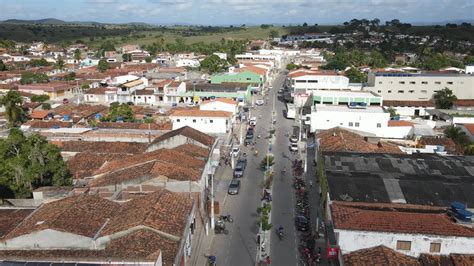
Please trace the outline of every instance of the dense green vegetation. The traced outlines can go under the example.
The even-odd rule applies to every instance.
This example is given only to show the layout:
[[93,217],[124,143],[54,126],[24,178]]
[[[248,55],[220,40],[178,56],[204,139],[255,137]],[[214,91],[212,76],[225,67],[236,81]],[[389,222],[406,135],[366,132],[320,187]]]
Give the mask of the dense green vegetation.
[[20,84],[42,83],[47,83],[49,80],[48,76],[44,73],[37,73],[29,72],[25,72],[21,74]]
[[449,88],[444,88],[433,95],[434,101],[435,99],[435,104],[437,109],[450,109],[453,105],[457,98]]
[[110,121],[115,122],[119,120],[121,121],[128,122],[133,122],[134,120],[134,115],[132,109],[129,105],[125,104],[120,104],[116,102],[110,105],[109,112],[107,116],[107,117],[102,118],[102,121]]
[[223,71],[223,70],[227,63],[225,60],[220,59],[220,57],[216,55],[210,55],[203,60],[200,65],[201,70],[202,70],[208,73],[213,73]]
[[9,90],[5,95],[0,97],[0,106],[3,106],[5,109],[4,115],[8,122],[9,128],[18,126],[22,123],[27,121],[27,114],[22,105],[23,101],[21,96],[17,91],[13,90]]
[[304,66],[293,63],[289,63],[288,65],[287,63],[286,69],[291,71],[292,70],[303,68],[309,69],[309,67]]
[[103,73],[104,72],[109,68],[109,64],[108,63],[105,59],[100,59],[102,60],[99,60],[97,68],[99,72]]
[[39,102],[41,103],[49,100],[50,97],[48,95],[42,94],[44,95],[34,95],[29,99],[33,102]]
[[60,149],[56,146],[48,143],[45,137],[35,134],[26,136],[18,129],[12,128],[7,139],[0,139],[0,198],[20,198],[31,197],[32,191],[37,188],[43,186],[67,186],[72,185],[72,179],[60,154]]

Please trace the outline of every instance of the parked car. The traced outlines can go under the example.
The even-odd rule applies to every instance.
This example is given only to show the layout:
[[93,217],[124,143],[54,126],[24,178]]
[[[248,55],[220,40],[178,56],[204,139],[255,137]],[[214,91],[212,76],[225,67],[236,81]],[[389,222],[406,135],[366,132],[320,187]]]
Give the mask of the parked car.
[[297,230],[300,231],[308,231],[309,229],[309,222],[307,218],[303,216],[296,216],[295,219],[295,225]]
[[68,104],[69,102],[70,101],[66,98],[65,98],[62,100],[63,104]]
[[240,157],[237,163],[238,164],[242,164],[244,168],[246,167],[247,163],[247,158],[243,157]]
[[249,120],[249,125],[252,126],[256,126],[257,122],[257,118],[255,117],[251,117]]
[[297,152],[298,150],[298,144],[296,143],[290,143],[289,148],[289,150],[293,152]]
[[238,157],[240,154],[240,148],[237,146],[233,146],[231,149],[230,156]]
[[264,100],[263,99],[260,99],[256,100],[256,105],[258,106],[262,106],[264,104]]
[[234,178],[239,178],[243,177],[245,168],[243,164],[239,163],[237,163],[234,170]]
[[283,89],[279,89],[277,92],[278,94],[282,94],[283,93]]
[[289,139],[290,143],[297,143],[298,142],[298,138],[297,135],[291,135]]
[[240,181],[241,180],[233,179],[230,184],[228,190],[228,194],[233,195],[235,195],[239,193],[240,185]]
[[253,133],[247,133],[245,140],[245,144],[248,145],[249,145],[253,143],[253,137],[254,137]]

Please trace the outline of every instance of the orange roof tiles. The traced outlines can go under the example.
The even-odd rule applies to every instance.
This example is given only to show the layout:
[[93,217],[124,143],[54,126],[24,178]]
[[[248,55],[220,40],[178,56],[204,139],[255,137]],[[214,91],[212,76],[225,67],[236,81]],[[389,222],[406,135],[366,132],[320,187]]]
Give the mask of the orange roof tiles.
[[236,105],[237,103],[238,102],[232,99],[226,98],[217,98],[213,100],[207,100],[202,102],[201,105],[204,104],[206,104],[211,103],[216,101],[229,104]]
[[474,135],[474,124],[463,124],[464,128],[466,128],[467,131],[472,135]]
[[474,99],[465,99],[459,100],[459,99],[454,102],[455,107],[456,106],[461,107],[470,107],[474,106]]
[[394,153],[398,154],[403,152],[396,145],[385,142],[380,142],[379,145],[370,143],[365,141],[363,137],[357,134],[347,130],[337,127],[335,128],[329,129],[321,132],[316,135],[320,140],[320,146],[323,152],[324,151],[351,152],[376,153]]
[[412,127],[414,124],[412,122],[400,120],[391,120],[389,121],[388,122],[388,127]]
[[0,209],[0,238],[2,237],[13,229],[17,226],[30,214],[35,210],[33,209]]
[[371,248],[363,249],[351,252],[347,254],[343,255],[344,263],[346,265],[355,266],[378,265],[421,265],[417,258],[411,257],[395,251],[387,247],[383,246],[377,246]]
[[31,114],[31,118],[34,119],[43,119],[47,117],[49,112],[50,111],[44,110],[33,110]]
[[192,117],[222,117],[229,118],[232,114],[233,113],[222,111],[213,111],[194,109],[176,109],[178,110],[173,110],[170,115],[171,116]]
[[168,139],[178,135],[182,135],[188,138],[190,138],[200,143],[209,147],[211,147],[214,143],[216,138],[188,126],[187,126],[174,130],[172,130],[168,132],[153,140],[151,144],[159,143],[160,142]]
[[107,154],[115,154],[119,153],[128,154],[132,154],[143,153],[146,149],[147,145],[146,143],[128,142],[117,142],[93,141],[51,141],[51,143],[59,147],[62,151],[73,152],[87,152]]
[[335,229],[346,230],[366,231],[387,232],[406,234],[421,234],[434,235],[455,236],[474,237],[474,229],[459,225],[452,221],[448,216],[445,208],[405,204],[388,204],[370,203],[346,202],[334,201],[331,205],[331,210]]
[[339,74],[334,71],[319,71],[309,70],[303,69],[305,70],[298,69],[300,70],[296,70],[289,73],[288,78],[295,78],[305,76],[328,76],[326,75],[336,76]]
[[248,71],[255,73],[261,76],[265,75],[267,72],[268,71],[262,68],[251,65],[241,68],[237,68],[236,67],[235,72],[239,72]]

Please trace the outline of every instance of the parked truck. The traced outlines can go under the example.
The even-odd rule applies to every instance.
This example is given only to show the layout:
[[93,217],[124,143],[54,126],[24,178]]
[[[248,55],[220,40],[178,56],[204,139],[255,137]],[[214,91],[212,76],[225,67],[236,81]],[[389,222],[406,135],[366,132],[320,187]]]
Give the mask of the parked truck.
[[287,119],[295,119],[296,114],[296,110],[295,105],[291,103],[287,103],[286,116]]

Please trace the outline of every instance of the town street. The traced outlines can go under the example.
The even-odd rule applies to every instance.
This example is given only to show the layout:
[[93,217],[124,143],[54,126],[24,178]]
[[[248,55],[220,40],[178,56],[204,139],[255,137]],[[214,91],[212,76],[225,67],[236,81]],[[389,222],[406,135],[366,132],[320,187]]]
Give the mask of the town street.
[[[258,215],[256,211],[261,204],[262,188],[264,172],[259,166],[268,148],[266,137],[271,126],[271,112],[273,105],[273,97],[275,97],[275,109],[277,118],[276,129],[276,141],[272,148],[272,152],[276,158],[274,183],[273,190],[272,219],[273,229],[283,225],[285,229],[285,238],[280,241],[272,228],[271,237],[271,255],[272,265],[297,265],[297,245],[293,223],[294,206],[293,201],[293,191],[291,187],[291,178],[287,176],[282,176],[280,171],[285,167],[291,170],[290,154],[288,147],[288,138],[284,134],[290,130],[294,122],[283,117],[284,104],[276,99],[277,90],[281,88],[285,78],[282,74],[276,74],[273,83],[273,87],[270,91],[264,106],[258,106],[251,110],[251,116],[258,117],[255,136],[261,135],[261,139],[255,138],[257,142],[256,149],[260,152],[257,158],[249,147],[242,147],[243,151],[247,153],[248,163],[244,176],[241,180],[241,186],[239,195],[227,195],[221,214],[231,214],[235,222],[231,224],[227,223],[228,235],[218,234],[214,239],[212,250],[217,257],[219,265],[255,265],[257,253],[256,236],[258,232],[258,226],[257,221]],[[228,174],[233,175],[228,165]],[[227,189],[220,185],[218,189]],[[231,175],[225,178],[230,180]]]

